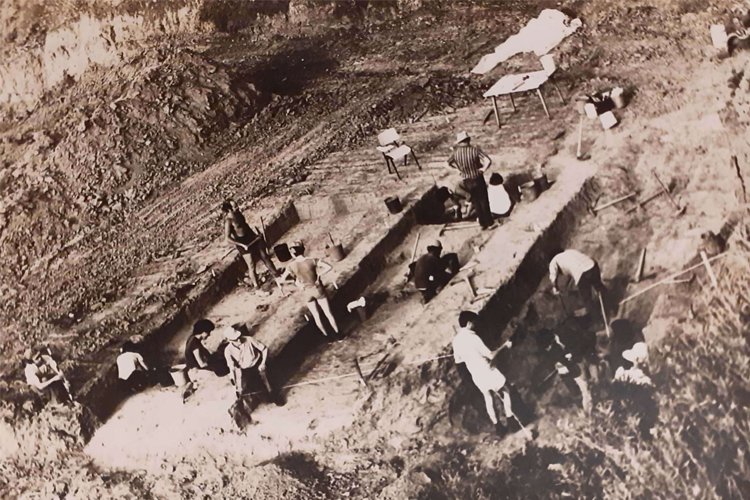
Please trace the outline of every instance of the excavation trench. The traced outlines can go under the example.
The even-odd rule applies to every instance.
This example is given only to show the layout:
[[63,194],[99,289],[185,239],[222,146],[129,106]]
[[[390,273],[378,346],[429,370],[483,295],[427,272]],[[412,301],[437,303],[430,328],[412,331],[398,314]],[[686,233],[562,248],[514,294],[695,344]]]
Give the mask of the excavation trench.
[[[456,279],[425,307],[419,295],[403,287],[403,278],[418,232],[423,243],[438,236],[440,225],[419,225],[420,214],[435,194],[434,188],[404,195],[405,210],[385,228],[367,246],[350,244],[350,255],[339,264],[348,268],[331,277],[340,283],[333,300],[347,336],[346,341],[330,345],[303,316],[304,305],[287,298],[263,320],[257,319],[257,306],[246,289],[236,289],[200,314],[219,323],[242,323],[272,350],[269,369],[273,385],[286,387],[287,404],[282,408],[261,404],[253,414],[259,421],[241,449],[221,437],[231,425],[226,410],[234,398],[226,378],[209,377],[198,381],[199,391],[183,406],[178,390],[165,391],[155,388],[130,398],[119,408],[89,444],[89,452],[102,462],[125,467],[144,460],[185,453],[185,439],[225,453],[248,453],[258,458],[273,456],[282,448],[314,449],[314,439],[353,423],[358,405],[357,376],[352,376],[355,358],[366,373],[386,354],[392,357],[390,372],[410,370],[422,359],[443,352],[452,335],[457,311],[464,309],[480,310],[484,319],[493,325],[492,332],[499,332],[520,311],[544,275],[551,250],[572,235],[595,187],[592,178],[595,168],[562,163],[556,168],[554,185],[535,202],[519,204],[511,218],[489,235],[478,228],[448,232],[440,236],[445,250],[458,253],[462,264],[476,260],[472,279],[477,288],[493,288],[495,292],[481,300],[473,300],[463,279]],[[179,360],[190,321],[178,331],[173,330],[161,343],[164,360]],[[314,222],[303,217],[282,239],[288,241],[301,237],[317,243],[328,238],[328,234],[313,234]],[[345,312],[346,303],[362,296],[368,301],[368,319],[362,323]],[[209,348],[218,348],[220,338],[210,337]],[[146,440],[149,446],[132,448],[130,444]],[[252,440],[251,434],[267,436],[267,440]],[[491,346],[501,340],[492,336],[486,340]],[[351,235],[357,234],[358,223],[352,222]],[[363,218],[361,214],[349,214],[344,217]],[[122,436],[131,436],[125,443]]]

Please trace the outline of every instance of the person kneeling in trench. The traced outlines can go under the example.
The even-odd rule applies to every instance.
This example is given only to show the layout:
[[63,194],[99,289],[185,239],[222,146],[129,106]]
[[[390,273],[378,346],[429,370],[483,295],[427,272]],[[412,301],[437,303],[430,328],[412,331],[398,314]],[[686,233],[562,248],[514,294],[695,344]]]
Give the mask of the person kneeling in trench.
[[453,253],[449,253],[441,256],[442,249],[442,245],[439,240],[435,240],[427,244],[427,253],[419,258],[413,266],[413,273],[415,286],[422,294],[425,305],[437,294],[438,290],[447,285],[450,280],[459,270],[459,262],[457,254]]
[[149,368],[145,362],[143,357],[138,351],[136,344],[131,341],[126,341],[121,348],[121,353],[117,358],[116,362],[118,370],[118,379],[125,393],[136,393],[145,389],[150,385]]
[[491,351],[476,333],[475,328],[478,318],[477,314],[469,311],[462,311],[459,316],[459,323],[460,329],[452,340],[453,354],[456,364],[464,363],[469,372],[474,383],[484,397],[487,412],[490,419],[499,431],[501,430],[494,407],[492,393],[496,393],[501,397],[506,418],[508,421],[515,416],[512,409],[510,393],[506,384],[506,378],[497,368],[492,366],[492,360],[499,351],[512,346],[512,342],[507,342],[495,351]]
[[339,327],[332,312],[328,296],[325,288],[321,281],[320,276],[330,271],[333,267],[321,260],[306,257],[304,243],[297,241],[290,246],[290,251],[294,259],[287,267],[284,272],[277,280],[280,286],[291,273],[296,278],[295,284],[303,292],[303,298],[314,319],[316,325],[323,335],[328,336],[322,320],[320,310],[324,313],[335,334],[339,335]]
[[224,337],[228,342],[224,352],[231,382],[234,386],[238,399],[246,394],[249,386],[249,380],[252,370],[256,370],[267,391],[269,400],[279,404],[279,399],[269,383],[266,373],[266,365],[268,354],[268,349],[265,345],[251,337],[242,337],[240,331],[232,326],[227,326],[223,332]]

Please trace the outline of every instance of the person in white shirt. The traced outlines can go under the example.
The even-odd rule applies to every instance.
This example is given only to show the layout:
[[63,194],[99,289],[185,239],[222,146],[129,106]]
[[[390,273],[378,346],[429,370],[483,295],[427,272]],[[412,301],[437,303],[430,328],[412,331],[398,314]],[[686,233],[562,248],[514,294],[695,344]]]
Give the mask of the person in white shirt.
[[125,390],[131,392],[137,392],[142,390],[149,385],[148,374],[149,368],[145,362],[141,354],[137,352],[137,347],[132,341],[126,341],[121,348],[121,352],[116,361],[118,372],[118,377]]
[[504,181],[503,177],[498,173],[492,173],[489,180],[488,193],[489,198],[490,210],[495,217],[505,217],[509,216],[513,205],[510,196],[503,183]]
[[51,355],[47,348],[33,350],[29,349],[25,352],[24,357],[25,366],[24,373],[27,384],[31,386],[33,390],[41,395],[51,404],[56,405],[72,401],[70,394],[70,386],[64,375]]
[[506,418],[510,419],[514,415],[512,411],[510,395],[506,386],[506,377],[496,368],[491,365],[492,360],[498,351],[512,345],[509,341],[495,351],[491,351],[474,331],[478,316],[471,311],[462,311],[459,316],[459,323],[460,329],[455,336],[452,341],[454,359],[457,364],[464,363],[470,374],[474,383],[484,397],[488,415],[494,426],[498,426],[498,421],[493,402],[492,393],[498,394],[502,400]]
[[555,295],[560,294],[557,282],[560,274],[566,275],[572,277],[577,287],[581,297],[588,305],[592,299],[592,289],[601,295],[606,291],[601,279],[600,270],[596,261],[576,250],[569,250],[561,251],[554,256],[549,265],[549,276],[553,287],[552,290]]

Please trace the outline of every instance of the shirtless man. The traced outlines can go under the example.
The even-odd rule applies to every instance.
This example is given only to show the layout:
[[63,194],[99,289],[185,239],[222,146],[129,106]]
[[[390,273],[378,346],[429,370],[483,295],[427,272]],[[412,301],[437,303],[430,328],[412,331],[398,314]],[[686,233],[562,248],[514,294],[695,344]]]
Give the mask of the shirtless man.
[[320,279],[321,275],[331,270],[331,266],[323,261],[304,256],[305,248],[302,242],[297,241],[292,244],[290,249],[294,259],[287,267],[285,271],[277,281],[280,285],[291,273],[296,277],[295,284],[304,294],[304,300],[314,319],[317,326],[322,333],[327,336],[326,330],[322,322],[320,311],[324,313],[335,333],[339,334],[339,329],[335,318],[332,312],[326,290]]
[[247,223],[242,213],[234,206],[232,201],[228,200],[222,203],[221,210],[226,214],[225,223],[225,240],[234,244],[247,265],[252,282],[255,288],[259,289],[260,287],[256,270],[256,265],[259,260],[262,260],[271,273],[277,277],[281,274],[276,268],[266,250],[266,243],[261,235],[257,235],[250,227]]

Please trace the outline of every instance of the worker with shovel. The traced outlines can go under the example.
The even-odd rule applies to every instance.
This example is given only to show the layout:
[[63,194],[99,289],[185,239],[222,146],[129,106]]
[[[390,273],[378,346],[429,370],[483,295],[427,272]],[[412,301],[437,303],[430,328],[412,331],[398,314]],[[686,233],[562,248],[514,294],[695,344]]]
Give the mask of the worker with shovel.
[[25,366],[24,373],[27,383],[37,393],[43,397],[45,403],[49,402],[55,406],[73,401],[70,394],[70,385],[47,348],[40,349],[29,349],[25,352],[24,357]]
[[568,390],[572,394],[580,393],[581,399],[581,406],[586,413],[590,413],[592,405],[592,399],[587,378],[588,371],[586,369],[585,362],[581,355],[562,342],[558,335],[551,331],[546,329],[539,332],[536,337],[537,345],[549,364],[554,366],[554,370],[538,385],[543,385],[555,375],[558,375],[565,384]]
[[260,342],[249,336],[243,337],[238,329],[232,326],[227,326],[222,333],[227,341],[224,353],[229,371],[230,381],[234,386],[238,399],[247,393],[249,379],[253,369],[257,372],[268,394],[269,399],[278,405],[280,404],[277,394],[273,390],[266,375],[266,365],[268,354],[268,348]]
[[277,278],[280,274],[267,252],[265,239],[250,228],[243,215],[230,199],[223,202],[221,208],[222,212],[226,214],[225,223],[225,240],[235,245],[238,251],[247,264],[248,270],[252,283],[256,290],[260,289],[256,268],[257,262],[261,259],[268,269]]
[[459,270],[459,261],[456,253],[448,253],[441,256],[442,248],[442,243],[437,239],[427,244],[427,253],[419,258],[413,266],[413,275],[416,288],[421,292],[425,303],[427,303],[437,294],[438,290],[445,286],[450,280]]
[[[585,303],[587,308],[593,307],[593,299],[592,290],[596,291],[603,312],[602,294],[606,291],[601,279],[600,269],[596,261],[576,250],[570,249],[563,251],[558,251],[549,264],[549,273],[553,294],[559,296],[560,293],[557,282],[560,274],[571,277],[574,281],[581,297]],[[604,320],[606,325],[606,317]]]
[[464,363],[471,376],[473,382],[482,394],[484,398],[488,415],[493,424],[499,432],[504,433],[506,429],[500,425],[494,408],[493,393],[499,395],[503,403],[506,420],[514,418],[526,433],[528,432],[514,413],[511,404],[511,398],[508,386],[506,384],[506,378],[496,367],[492,366],[492,360],[499,351],[512,346],[512,342],[507,342],[495,351],[491,351],[476,333],[475,329],[478,322],[478,315],[470,311],[461,311],[458,321],[460,328],[452,341],[454,360],[456,364]]

